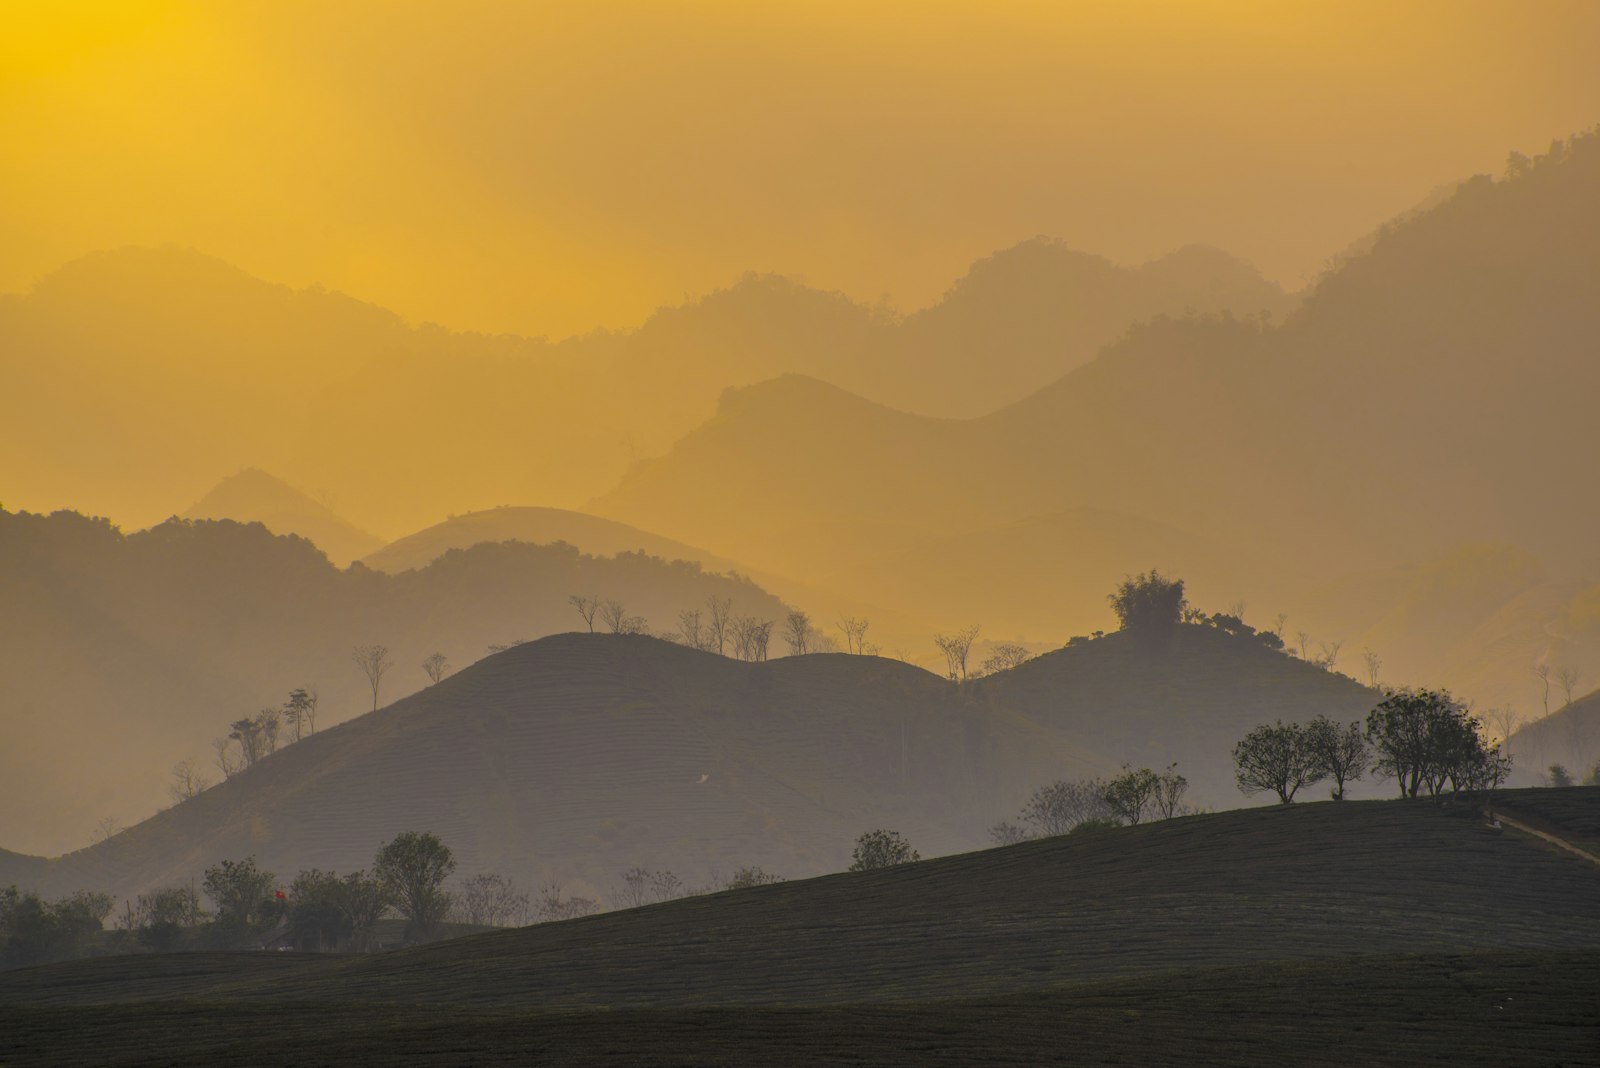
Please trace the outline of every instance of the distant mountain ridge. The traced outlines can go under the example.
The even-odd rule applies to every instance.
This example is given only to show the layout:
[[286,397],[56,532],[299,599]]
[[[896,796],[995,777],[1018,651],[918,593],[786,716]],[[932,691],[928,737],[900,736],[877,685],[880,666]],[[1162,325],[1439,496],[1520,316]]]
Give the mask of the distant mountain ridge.
[[184,519],[229,519],[241,522],[260,522],[275,533],[300,535],[321,548],[337,567],[379,549],[381,540],[349,523],[326,506],[277,478],[257,468],[247,468],[221,481],[197,502],[181,514]]

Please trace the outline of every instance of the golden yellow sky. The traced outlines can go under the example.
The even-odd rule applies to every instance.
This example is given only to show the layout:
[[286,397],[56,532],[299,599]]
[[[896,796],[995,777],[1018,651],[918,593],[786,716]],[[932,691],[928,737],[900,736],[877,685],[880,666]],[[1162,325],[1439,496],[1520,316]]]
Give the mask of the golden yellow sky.
[[1197,240],[1221,245],[1296,287],[1343,245],[1450,179],[1500,167],[1510,148],[1531,152],[1600,120],[1600,3],[1379,2],[829,3],[482,3],[375,1],[10,3],[0,54],[0,291],[19,291],[58,264],[90,250],[134,243],[191,245],[273,280],[343,289],[421,322],[555,335],[636,323],[652,308],[727,283],[745,269],[775,270],[908,309],[930,302],[977,256],[1041,232],[1131,263]]

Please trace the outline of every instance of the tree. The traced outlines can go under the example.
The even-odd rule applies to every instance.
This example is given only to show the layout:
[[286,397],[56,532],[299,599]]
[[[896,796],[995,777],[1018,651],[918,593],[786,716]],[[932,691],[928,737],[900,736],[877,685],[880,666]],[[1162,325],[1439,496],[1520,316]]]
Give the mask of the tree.
[[96,823],[92,837],[96,844],[107,841],[118,834],[123,829],[119,821],[115,816],[107,815]]
[[336,873],[307,868],[297,875],[288,888],[288,915],[291,934],[303,949],[308,946],[316,950],[334,950],[351,936],[351,928],[339,901],[343,883]]
[[230,778],[240,769],[240,762],[233,756],[232,749],[233,739],[226,735],[214,739],[212,744],[215,754],[215,762],[225,779]]
[[1560,788],[1568,787],[1575,785],[1572,776],[1563,765],[1558,763],[1548,766],[1547,776],[1550,786]]
[[738,869],[726,883],[725,888],[730,890],[743,889],[776,884],[784,881],[780,876],[766,872],[758,866],[751,866]]
[[784,637],[789,647],[791,655],[806,655],[810,650],[810,640],[812,633],[809,616],[804,612],[796,609],[789,612],[785,619]]
[[82,956],[88,951],[90,939],[103,928],[103,920],[112,911],[113,903],[109,895],[81,890],[56,902],[46,902],[34,892],[19,892],[14,885],[0,892],[0,967],[16,967],[40,964]]
[[1308,745],[1304,728],[1294,723],[1284,724],[1281,720],[1272,725],[1262,725],[1249,732],[1233,749],[1237,787],[1247,795],[1268,791],[1275,792],[1281,803],[1290,804],[1298,790],[1321,780],[1325,775],[1318,767]]
[[1146,811],[1155,800],[1161,785],[1159,776],[1149,768],[1134,769],[1125,764],[1120,773],[1102,784],[1101,795],[1115,817],[1131,825],[1139,825],[1147,815]]
[[[1021,837],[1065,835],[1085,820],[1109,818],[1114,812],[1103,796],[1104,784],[1098,781],[1072,781],[1060,780],[1036,790],[1020,812],[1019,821],[1032,827],[1035,834]],[[1010,831],[1001,831],[1002,836],[1008,836]],[[1010,824],[1002,824],[1001,828],[1010,828]]]
[[527,913],[529,906],[528,895],[517,892],[510,879],[497,873],[481,873],[465,881],[458,896],[459,913],[463,921],[469,924],[491,926],[506,926]]
[[869,620],[852,617],[846,617],[838,622],[837,626],[846,638],[846,653],[859,655],[865,653],[865,634],[869,626]]
[[1379,672],[1381,665],[1381,659],[1372,649],[1363,649],[1363,658],[1371,688],[1376,690],[1379,686]]
[[1156,776],[1157,781],[1153,801],[1157,813],[1161,819],[1169,819],[1179,814],[1182,807],[1182,798],[1187,789],[1187,778],[1177,772],[1177,764],[1174,762]]
[[980,669],[981,675],[990,675],[1017,667],[1031,658],[1031,654],[1025,646],[1015,643],[1001,643],[995,645],[988,656],[983,662]]
[[607,599],[599,607],[600,618],[611,630],[613,634],[624,633],[624,627],[628,620],[624,603],[615,599]]
[[1535,665],[1532,672],[1540,682],[1542,687],[1543,714],[1547,717],[1550,711],[1549,704],[1551,669],[1549,665],[1541,662]]
[[731,612],[731,598],[719,598],[712,596],[707,599],[707,607],[709,612],[708,625],[708,647],[713,644],[716,652],[721,655],[726,655],[726,643],[730,636]]
[[284,718],[291,726],[294,741],[298,741],[307,733],[314,733],[319,696],[314,688],[298,688],[291,691],[285,704],[283,712]]
[[1521,716],[1511,704],[1501,708],[1490,709],[1485,715],[1486,720],[1493,728],[1503,749],[1509,755],[1511,751],[1509,743],[1512,736],[1521,724]]
[[543,921],[560,921],[588,915],[594,912],[598,903],[590,898],[564,896],[561,887],[558,883],[549,883],[540,889],[538,898],[535,904],[535,911]]
[[574,595],[568,597],[569,604],[574,606],[585,623],[589,633],[594,633],[594,620],[599,607],[599,600],[598,595]]
[[953,681],[960,683],[967,681],[967,664],[971,647],[980,629],[979,625],[974,625],[950,635],[938,634],[934,635],[934,642],[946,658],[948,677]]
[[251,930],[264,920],[272,906],[270,899],[275,881],[273,873],[258,868],[253,856],[241,861],[225,860],[205,871],[202,887],[215,907],[214,937],[219,945],[238,945]]
[[1556,672],[1556,678],[1563,691],[1564,697],[1563,708],[1569,707],[1572,703],[1574,698],[1574,692],[1581,677],[1580,673],[1572,667],[1563,667]]
[[171,768],[172,781],[168,788],[169,794],[176,804],[196,797],[210,786],[210,780],[201,774],[195,760],[186,758]]
[[739,659],[749,661],[763,661],[767,659],[767,652],[772,624],[770,621],[761,621],[753,617],[741,616],[734,619],[731,624],[735,654]]
[[1108,599],[1119,620],[1121,629],[1131,631],[1155,631],[1181,623],[1188,605],[1183,581],[1168,579],[1153,569],[1147,573],[1125,577]]
[[708,652],[706,640],[702,633],[701,615],[698,609],[680,611],[678,615],[678,635],[683,644],[691,648]]
[[423,669],[433,684],[438,684],[449,669],[447,658],[441,653],[436,651],[427,657],[422,663]]
[[455,869],[456,863],[450,850],[433,833],[409,831],[397,836],[380,848],[375,858],[373,871],[386,887],[395,906],[408,920],[407,935],[411,939],[431,937],[450,910],[454,895],[443,889],[444,882]]
[[920,855],[901,834],[894,830],[875,829],[859,836],[854,847],[849,871],[874,870],[919,861]]
[[1481,722],[1447,692],[1422,689],[1389,690],[1385,699],[1368,716],[1366,734],[1375,751],[1374,769],[1384,776],[1395,778],[1403,798],[1414,798],[1424,786],[1437,802],[1447,785],[1453,794],[1479,780],[1497,761],[1506,760],[1497,747],[1486,746],[1480,734]]
[[377,711],[382,679],[392,665],[388,649],[380,644],[369,646],[358,646],[353,649],[352,658],[368,679],[372,693],[372,710]]
[[349,929],[350,949],[354,952],[365,952],[373,948],[373,926],[393,902],[392,895],[386,883],[375,875],[369,875],[363,870],[358,870],[345,876],[336,890],[334,901],[344,919],[344,926]]
[[1342,725],[1324,715],[1319,715],[1304,727],[1304,740],[1316,769],[1335,782],[1331,797],[1337,801],[1344,800],[1346,783],[1361,780],[1368,766],[1370,750],[1359,723]]
[[124,928],[133,931],[138,944],[157,951],[171,951],[180,948],[189,933],[206,918],[193,884],[189,886],[160,888],[139,895],[132,904],[126,904],[122,924]]

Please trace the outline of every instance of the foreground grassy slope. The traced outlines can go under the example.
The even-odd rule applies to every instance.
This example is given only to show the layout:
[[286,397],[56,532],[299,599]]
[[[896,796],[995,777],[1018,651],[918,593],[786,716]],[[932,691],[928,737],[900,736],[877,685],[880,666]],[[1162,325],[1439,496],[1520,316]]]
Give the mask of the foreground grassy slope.
[[499,1008],[584,1009],[751,1004],[815,1005],[1008,995],[1064,983],[1274,960],[1489,950],[1600,949],[1600,868],[1518,833],[1490,830],[1467,809],[1398,802],[1350,802],[1239,811],[1042,841],[877,872],[838,875],[469,938],[373,957],[284,959],[263,954],[105,959],[0,975],[0,1001],[111,1002],[137,997],[435,1003]]
[[804,1008],[752,1007],[591,1012],[499,1011],[408,1005],[210,1003],[190,1000],[86,1007],[0,1005],[0,1062],[36,1065],[259,1065],[456,1064],[849,1065],[1216,1064],[1268,1068],[1295,1065],[1449,1066],[1475,1068],[1593,1064],[1600,1041],[1600,953],[1497,953],[1275,964],[1073,985],[1027,994],[950,1001]]

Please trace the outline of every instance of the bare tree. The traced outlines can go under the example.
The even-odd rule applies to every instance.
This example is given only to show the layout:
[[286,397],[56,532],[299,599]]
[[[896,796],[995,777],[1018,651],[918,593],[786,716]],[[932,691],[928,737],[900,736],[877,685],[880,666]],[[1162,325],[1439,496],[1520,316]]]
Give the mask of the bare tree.
[[387,647],[380,645],[358,646],[353,649],[352,658],[368,679],[372,693],[372,708],[374,712],[378,707],[382,679],[392,666],[392,661]]
[[1321,650],[1321,654],[1315,661],[1318,665],[1331,672],[1335,665],[1343,642],[1334,642],[1330,643],[1319,643]]
[[[1183,812],[1182,799],[1188,787],[1187,778],[1177,772],[1177,765],[1175,761],[1157,775],[1156,787],[1153,800],[1157,813],[1161,819],[1169,819]],[[1240,613],[1229,613],[1238,618],[1242,616],[1243,602],[1239,602]]]
[[980,668],[980,675],[990,675],[1017,667],[1031,658],[1031,654],[1025,646],[1017,643],[1001,643],[994,646],[990,654],[983,662]]
[[1067,834],[1081,823],[1093,820],[1110,820],[1114,813],[1102,794],[1104,785],[1100,780],[1082,781],[1067,781],[1063,780],[1037,789],[1019,814],[1020,824],[1032,825],[1032,833],[1023,831],[1019,825],[1002,824],[990,830],[992,835],[1006,844],[1032,837],[1047,837]]
[[851,617],[847,617],[839,621],[837,625],[846,638],[846,652],[859,655],[865,653],[865,640],[864,636],[870,624],[868,620]]
[[1283,637],[1285,626],[1289,617],[1287,613],[1279,612],[1275,618],[1273,632],[1278,638],[1282,639]]
[[96,844],[104,842],[118,834],[122,829],[119,821],[113,816],[108,815],[96,823],[93,835],[93,840]]
[[719,598],[712,596],[706,601],[709,612],[708,627],[708,648],[714,645],[714,651],[722,655],[726,655],[726,644],[731,635],[731,598]]
[[749,661],[758,661],[767,659],[767,651],[772,623],[768,621],[761,621],[751,616],[741,616],[733,619],[730,625],[735,653],[738,659]]
[[213,740],[212,745],[215,755],[215,761],[224,778],[231,778],[240,768],[239,762],[232,754],[233,739],[229,736],[225,735]]
[[980,630],[979,625],[974,625],[949,635],[939,634],[934,635],[935,643],[946,658],[948,676],[952,681],[963,682],[968,678],[967,662],[972,644]]
[[789,612],[785,620],[784,638],[789,647],[791,655],[804,655],[810,651],[812,632],[809,615],[797,609]]
[[1484,717],[1495,733],[1504,752],[1510,756],[1510,739],[1521,723],[1521,716],[1511,704],[1501,708],[1489,709]]
[[180,803],[197,796],[210,786],[210,781],[200,773],[199,767],[193,759],[187,757],[171,768],[172,782],[168,788],[170,795],[175,803]]
[[1380,656],[1370,649],[1363,649],[1363,658],[1371,688],[1377,689],[1379,685],[1379,671],[1381,664]]
[[574,606],[587,626],[588,632],[593,633],[594,629],[594,620],[600,604],[598,595],[591,595],[587,596],[574,594],[568,597],[569,604]]
[[1540,662],[1533,669],[1533,673],[1542,685],[1543,699],[1543,715],[1549,717],[1549,704],[1551,669],[1547,663]]
[[535,905],[536,912],[543,921],[556,921],[570,919],[588,915],[594,912],[598,904],[595,900],[589,898],[564,896],[560,884],[552,882],[542,887]]
[[433,684],[438,684],[449,668],[447,659],[441,652],[434,652],[422,662],[422,667]]
[[458,912],[463,921],[470,924],[492,926],[506,926],[527,913],[529,903],[527,895],[518,893],[509,878],[496,873],[483,873],[466,880],[455,900]]
[[678,633],[684,645],[699,650],[705,650],[705,639],[702,632],[701,617],[698,609],[680,611],[678,617]]
[[613,599],[608,599],[599,606],[599,614],[602,621],[611,629],[612,633],[624,633],[624,627],[628,620],[623,602]]
[[1563,708],[1570,706],[1574,699],[1574,692],[1581,678],[1580,673],[1575,669],[1569,666],[1562,668],[1556,672],[1556,678],[1563,691],[1564,697]]
[[1242,621],[1246,610],[1247,604],[1245,600],[1239,599],[1229,604],[1226,609],[1226,614]]
[[1299,631],[1296,636],[1299,649],[1299,654],[1302,659],[1307,659],[1307,650],[1311,637],[1309,633],[1305,631]]

